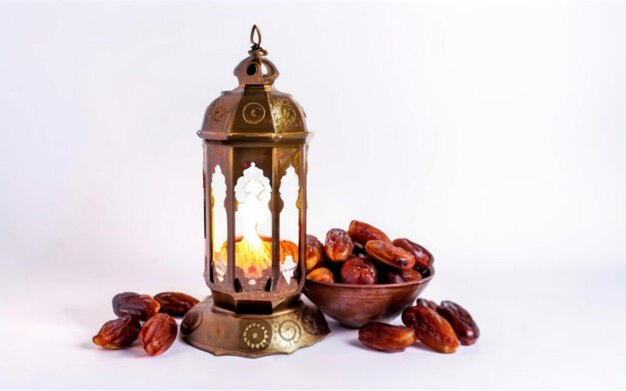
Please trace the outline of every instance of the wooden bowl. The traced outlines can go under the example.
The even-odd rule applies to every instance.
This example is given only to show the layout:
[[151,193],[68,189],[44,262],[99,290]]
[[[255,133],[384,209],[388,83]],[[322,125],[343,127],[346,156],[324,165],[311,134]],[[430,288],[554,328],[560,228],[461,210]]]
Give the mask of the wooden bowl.
[[435,274],[432,264],[421,281],[392,284],[360,285],[356,284],[326,283],[306,280],[303,290],[304,294],[325,314],[348,327],[357,328],[369,322],[379,321],[386,322],[400,315],[404,308],[411,305],[426,287]]

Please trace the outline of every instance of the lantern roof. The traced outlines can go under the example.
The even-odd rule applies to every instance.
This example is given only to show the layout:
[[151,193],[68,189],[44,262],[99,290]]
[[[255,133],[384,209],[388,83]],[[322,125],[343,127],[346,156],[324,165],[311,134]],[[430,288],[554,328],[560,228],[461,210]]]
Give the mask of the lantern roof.
[[255,24],[251,32],[250,39],[252,46],[248,52],[249,56],[241,61],[234,70],[234,75],[239,79],[239,86],[231,91],[225,91],[209,105],[206,111],[202,127],[198,134],[202,139],[221,141],[253,140],[258,141],[267,140],[275,142],[282,141],[300,141],[307,138],[309,134],[306,127],[304,110],[290,94],[278,91],[274,87],[274,82],[280,73],[272,61],[266,58],[268,52],[261,47],[261,33]]

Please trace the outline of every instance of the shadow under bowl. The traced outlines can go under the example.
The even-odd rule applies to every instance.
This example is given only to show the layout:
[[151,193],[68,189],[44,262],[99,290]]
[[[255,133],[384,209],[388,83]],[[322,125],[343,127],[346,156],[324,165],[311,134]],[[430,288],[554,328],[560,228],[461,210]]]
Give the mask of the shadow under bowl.
[[326,283],[306,280],[304,285],[303,292],[323,313],[336,320],[347,327],[357,328],[369,322],[386,322],[400,315],[404,308],[411,305],[427,286],[435,274],[432,264],[421,281],[392,284],[360,285],[356,284]]

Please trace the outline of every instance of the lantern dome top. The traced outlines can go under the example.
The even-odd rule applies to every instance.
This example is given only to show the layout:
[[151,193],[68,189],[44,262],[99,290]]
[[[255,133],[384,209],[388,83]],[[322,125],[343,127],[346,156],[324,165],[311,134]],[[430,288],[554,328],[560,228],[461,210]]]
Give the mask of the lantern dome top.
[[202,127],[198,134],[203,139],[220,141],[253,140],[285,141],[306,139],[309,134],[306,128],[304,109],[300,106],[290,94],[278,91],[274,88],[273,83],[280,74],[274,63],[266,58],[268,52],[261,47],[261,33],[255,24],[251,31],[250,40],[252,44],[251,48],[248,52],[249,56],[241,61],[234,69],[234,75],[239,79],[239,86],[233,90],[224,92],[207,107]]

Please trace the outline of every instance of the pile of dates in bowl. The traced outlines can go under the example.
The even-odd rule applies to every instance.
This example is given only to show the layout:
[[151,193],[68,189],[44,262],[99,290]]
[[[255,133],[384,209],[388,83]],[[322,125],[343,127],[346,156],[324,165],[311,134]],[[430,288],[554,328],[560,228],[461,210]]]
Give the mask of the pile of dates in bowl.
[[[433,255],[420,244],[406,238],[391,239],[381,230],[367,223],[352,220],[347,231],[335,227],[327,232],[323,245],[314,235],[307,235],[306,280],[303,292],[322,312],[346,326],[359,329],[359,340],[365,345],[376,350],[395,351],[401,350],[418,341],[438,352],[449,353],[455,351],[460,339],[462,344],[472,344],[478,336],[478,329],[468,312],[456,304],[446,301],[439,306],[432,302],[421,299],[413,306],[416,299],[434,276]],[[384,323],[401,315],[405,326],[395,326]],[[457,329],[462,336],[456,337]]]

